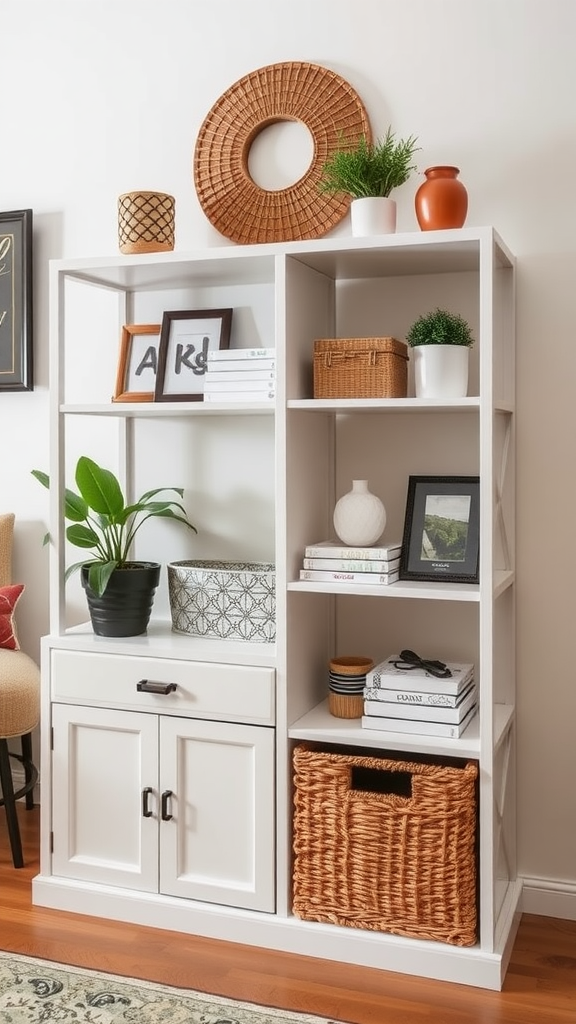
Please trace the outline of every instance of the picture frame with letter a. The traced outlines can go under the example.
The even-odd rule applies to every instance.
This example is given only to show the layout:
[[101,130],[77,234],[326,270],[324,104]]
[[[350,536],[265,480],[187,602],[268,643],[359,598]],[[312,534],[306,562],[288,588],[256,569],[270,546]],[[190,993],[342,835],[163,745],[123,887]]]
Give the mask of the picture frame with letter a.
[[154,394],[157,371],[161,324],[131,324],[123,326],[122,331],[115,389],[112,402],[150,402],[154,400]]
[[180,401],[203,401],[204,384],[208,353],[211,349],[229,349],[232,313],[230,308],[163,312],[155,393],[155,401],[171,402]]

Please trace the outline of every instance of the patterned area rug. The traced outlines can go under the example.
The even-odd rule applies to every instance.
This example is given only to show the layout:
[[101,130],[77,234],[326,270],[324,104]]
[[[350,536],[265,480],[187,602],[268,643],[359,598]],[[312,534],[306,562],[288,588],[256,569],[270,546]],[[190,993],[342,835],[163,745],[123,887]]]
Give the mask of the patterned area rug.
[[0,952],[0,1021],[4,1024],[124,1024],[338,1024],[327,1019],[239,1002],[190,990],[158,985],[3,952]]

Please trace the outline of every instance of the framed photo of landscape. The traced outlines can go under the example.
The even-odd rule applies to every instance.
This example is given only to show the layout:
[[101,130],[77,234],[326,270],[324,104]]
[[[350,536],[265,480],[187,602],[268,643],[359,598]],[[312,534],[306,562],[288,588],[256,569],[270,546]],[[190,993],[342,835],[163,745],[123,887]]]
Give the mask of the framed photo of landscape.
[[399,576],[401,580],[436,581],[440,580],[465,583],[479,583],[479,476],[409,476]]
[[33,322],[32,287],[32,209],[0,213],[0,391],[33,391]]

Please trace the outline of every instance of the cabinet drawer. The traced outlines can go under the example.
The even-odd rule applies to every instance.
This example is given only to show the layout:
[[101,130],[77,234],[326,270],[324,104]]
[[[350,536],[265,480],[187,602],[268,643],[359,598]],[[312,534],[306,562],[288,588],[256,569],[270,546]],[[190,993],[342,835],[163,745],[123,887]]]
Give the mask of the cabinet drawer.
[[[51,654],[51,692],[53,701],[185,716],[274,725],[274,670],[269,668],[151,658],[53,650]],[[175,689],[167,693],[150,693],[138,691],[137,684],[144,680],[160,684],[175,684]]]

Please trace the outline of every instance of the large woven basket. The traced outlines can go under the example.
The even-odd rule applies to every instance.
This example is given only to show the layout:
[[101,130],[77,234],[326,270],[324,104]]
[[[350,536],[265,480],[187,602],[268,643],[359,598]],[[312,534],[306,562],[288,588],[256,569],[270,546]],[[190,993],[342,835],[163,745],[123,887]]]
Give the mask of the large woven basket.
[[372,338],[341,338],[317,339],[314,343],[314,398],[403,398],[407,396],[408,352],[406,344],[391,337],[376,337]]
[[461,947],[475,944],[477,936],[476,834],[477,823],[477,763],[468,762],[459,767],[313,750],[301,744],[294,749],[295,810],[294,831],[293,911],[299,918],[450,943]]

